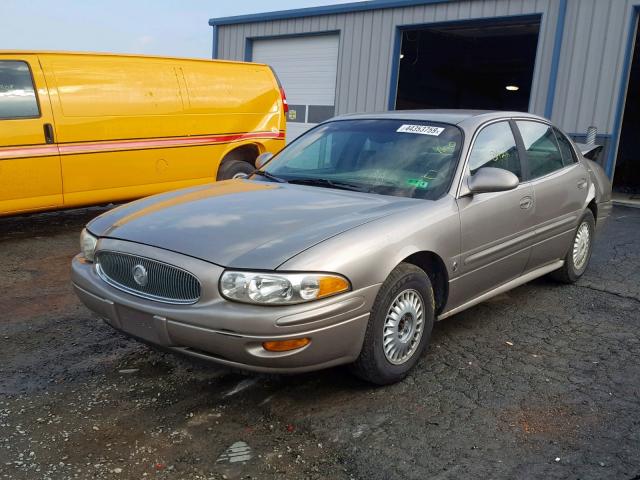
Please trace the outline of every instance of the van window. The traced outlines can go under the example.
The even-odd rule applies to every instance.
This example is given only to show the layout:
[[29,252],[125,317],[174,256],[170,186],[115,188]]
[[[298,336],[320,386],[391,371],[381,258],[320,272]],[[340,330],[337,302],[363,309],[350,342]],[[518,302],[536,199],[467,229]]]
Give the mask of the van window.
[[24,61],[0,60],[0,119],[32,118],[39,116],[39,110],[32,78],[28,64]]
[[469,164],[470,174],[475,174],[477,170],[483,167],[491,167],[504,169],[514,173],[521,181],[522,177],[521,164],[515,140],[510,126],[506,121],[502,121],[483,128],[477,136],[470,155]]
[[522,137],[526,153],[530,177],[532,179],[538,178],[563,168],[563,160],[552,127],[539,122],[529,121],[516,121],[517,125]]

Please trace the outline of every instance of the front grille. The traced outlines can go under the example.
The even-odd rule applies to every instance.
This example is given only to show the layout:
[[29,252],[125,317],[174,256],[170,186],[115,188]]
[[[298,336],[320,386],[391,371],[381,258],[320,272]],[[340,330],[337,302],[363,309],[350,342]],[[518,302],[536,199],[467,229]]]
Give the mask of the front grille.
[[197,302],[201,294],[201,287],[197,278],[183,269],[164,263],[135,255],[109,251],[99,251],[96,255],[96,270],[102,279],[114,287],[133,295],[165,303],[180,304],[191,304]]

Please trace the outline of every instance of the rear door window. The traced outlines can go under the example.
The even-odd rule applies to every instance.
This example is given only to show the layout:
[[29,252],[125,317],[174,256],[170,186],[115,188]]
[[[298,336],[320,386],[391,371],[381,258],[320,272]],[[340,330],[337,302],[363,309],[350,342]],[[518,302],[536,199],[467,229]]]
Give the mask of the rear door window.
[[477,136],[470,155],[469,164],[470,173],[473,175],[481,168],[486,167],[491,167],[504,169],[514,173],[521,181],[522,177],[521,161],[519,157],[515,139],[508,121],[501,121],[484,127]]
[[563,159],[552,127],[543,123],[532,121],[517,121],[516,123],[521,134],[525,150],[530,179],[540,178],[564,167]]
[[567,137],[557,129],[554,128],[554,130],[560,149],[562,156],[563,162],[565,166],[577,162],[577,157],[576,159],[575,153],[571,144]]
[[34,86],[30,70],[28,65],[25,61],[4,60],[0,60],[0,119],[8,119],[31,118],[38,117],[40,114]]

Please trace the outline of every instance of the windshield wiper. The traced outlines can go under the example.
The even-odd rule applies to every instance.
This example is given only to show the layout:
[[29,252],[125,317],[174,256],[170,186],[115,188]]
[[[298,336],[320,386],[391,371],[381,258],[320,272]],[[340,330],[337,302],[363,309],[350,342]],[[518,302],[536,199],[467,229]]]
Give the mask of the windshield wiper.
[[266,171],[257,169],[259,170],[254,170],[251,175],[259,175],[279,183],[289,183],[284,179],[274,175]]
[[322,178],[293,178],[295,179],[290,179],[288,183],[315,186],[327,187],[346,190],[360,192],[369,193],[369,189],[365,188],[365,187],[350,183],[337,180],[333,180]]

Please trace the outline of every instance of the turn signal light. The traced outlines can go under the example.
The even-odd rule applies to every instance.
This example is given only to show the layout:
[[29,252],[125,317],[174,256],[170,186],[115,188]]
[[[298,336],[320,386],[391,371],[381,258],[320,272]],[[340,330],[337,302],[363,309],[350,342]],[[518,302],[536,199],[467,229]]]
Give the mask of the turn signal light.
[[339,293],[347,291],[350,289],[350,285],[348,281],[342,277],[332,276],[328,276],[319,278],[319,290],[317,298],[321,298],[333,295]]
[[311,338],[303,337],[305,338],[292,339],[288,340],[276,341],[271,341],[263,342],[262,346],[266,351],[280,352],[289,351],[301,348],[307,345],[311,342]]

